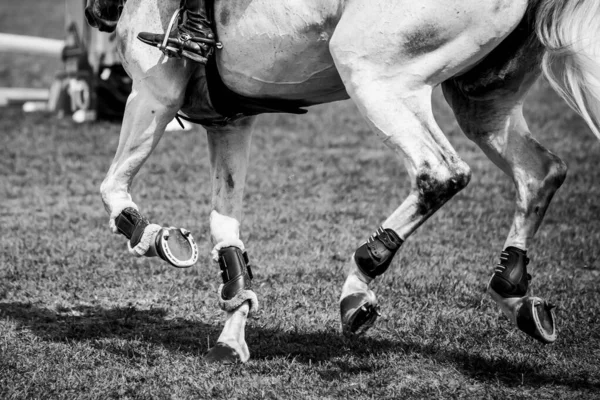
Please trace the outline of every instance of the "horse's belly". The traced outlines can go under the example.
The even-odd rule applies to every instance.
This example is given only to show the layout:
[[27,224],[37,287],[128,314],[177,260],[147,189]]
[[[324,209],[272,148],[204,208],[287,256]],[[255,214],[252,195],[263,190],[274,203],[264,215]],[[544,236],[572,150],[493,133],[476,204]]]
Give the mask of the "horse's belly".
[[343,10],[343,1],[335,0],[310,0],[301,2],[288,0],[274,2],[262,0],[256,0],[251,2],[217,2],[216,7],[217,32],[225,47],[218,52],[219,70],[225,84],[236,92],[250,97],[304,100],[308,103],[319,103],[343,99],[348,97],[329,50],[329,41]]
[[276,98],[294,100],[304,100],[308,103],[320,103],[348,98],[345,88],[333,63],[317,62],[322,60],[312,62],[306,58],[299,57],[298,59],[287,62],[279,62],[275,65],[264,61],[264,58],[250,60],[246,59],[251,65],[258,69],[252,71],[248,69],[234,70],[221,68],[228,61],[222,61],[219,66],[220,73],[225,84],[239,94],[255,98]]

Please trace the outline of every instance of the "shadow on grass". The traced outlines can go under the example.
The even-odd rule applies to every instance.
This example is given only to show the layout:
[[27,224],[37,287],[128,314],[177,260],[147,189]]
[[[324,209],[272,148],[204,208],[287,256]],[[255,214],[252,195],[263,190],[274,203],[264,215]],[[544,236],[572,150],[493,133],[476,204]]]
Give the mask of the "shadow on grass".
[[[140,310],[133,307],[119,307],[108,309],[96,306],[78,306],[71,308],[59,309],[55,311],[25,303],[0,303],[0,317],[14,320],[37,336],[44,340],[56,342],[93,341],[103,339],[115,339],[132,340],[150,343],[161,346],[172,351],[186,352],[197,354],[206,352],[208,344],[203,338],[207,337],[216,337],[219,333],[219,326],[179,318],[165,319],[167,311],[160,308],[156,308],[148,310]],[[116,353],[120,353],[119,348],[102,345],[102,349]],[[130,350],[125,349],[123,355],[131,357]],[[92,342],[91,346],[98,346]]]
[[[278,358],[290,358],[297,362],[315,365],[320,362],[330,362],[336,367],[324,366],[318,369],[321,378],[330,381],[337,381],[348,375],[376,372],[372,363],[359,361],[368,357],[392,354],[417,354],[438,363],[451,364],[464,374],[482,382],[502,382],[508,386],[538,387],[545,384],[562,385],[577,389],[600,390],[600,384],[590,382],[585,377],[553,375],[540,372],[541,368],[529,362],[513,362],[500,358],[492,360],[480,355],[461,350],[448,350],[435,345],[400,340],[396,341],[366,337],[355,339],[346,339],[333,329],[310,332],[290,332],[250,325],[247,331],[247,340],[251,348],[253,360],[268,360]],[[41,308],[25,303],[0,303],[0,318],[10,318],[44,340],[56,342],[91,341],[106,339],[134,340],[161,346],[171,351],[202,355],[208,351],[209,343],[203,338],[210,338],[213,345],[221,330],[222,325],[188,320],[182,318],[166,319],[167,311],[163,309],[139,310],[132,307],[121,307],[109,309],[98,307],[81,306],[57,311]],[[104,344],[101,349],[130,358],[144,357],[129,346],[108,346]],[[355,359],[347,360],[345,356]]]
[[[524,387],[537,388],[544,385],[560,385],[579,390],[600,390],[600,384],[596,381],[590,382],[588,377],[575,374],[567,375],[562,368],[555,374],[544,372],[544,367],[528,361],[517,362],[504,358],[492,359],[467,350],[446,349],[442,347],[403,339],[391,340],[362,337],[355,339],[346,339],[335,330],[306,333],[296,332],[285,333],[260,330],[248,335],[248,342],[251,343],[253,359],[268,359],[285,356],[299,362],[316,364],[320,362],[331,361],[336,367],[323,368],[317,371],[322,379],[333,382],[342,380],[349,375],[354,375],[376,373],[377,366],[366,359],[379,356],[383,359],[390,359],[389,354],[403,354],[409,360],[416,355],[433,361],[438,364],[451,365],[463,374],[483,383],[501,382],[508,387]],[[354,357],[349,361],[345,356]],[[268,338],[269,333],[274,338]]]
[[545,385],[564,386],[577,390],[588,390],[595,391],[600,390],[600,384],[595,378],[594,382],[590,382],[590,377],[578,375],[576,372],[570,373],[563,368],[551,368],[557,373],[548,373],[546,366],[537,364],[533,361],[522,361],[518,362],[505,358],[500,357],[492,359],[470,351],[452,349],[448,350],[432,345],[425,345],[418,343],[400,344],[400,348],[410,352],[421,354],[440,363],[451,364],[459,371],[468,376],[483,383],[500,382],[509,387],[525,387],[538,388]]

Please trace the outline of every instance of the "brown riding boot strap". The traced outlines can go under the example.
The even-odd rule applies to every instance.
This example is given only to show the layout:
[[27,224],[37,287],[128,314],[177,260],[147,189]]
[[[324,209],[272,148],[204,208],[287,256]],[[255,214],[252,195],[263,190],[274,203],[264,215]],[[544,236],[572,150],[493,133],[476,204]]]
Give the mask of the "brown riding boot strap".
[[206,4],[205,0],[184,0],[183,8],[188,11],[200,13],[205,14],[206,12]]
[[208,15],[207,5],[205,0],[187,0],[183,6],[184,11],[186,11],[186,19],[184,23],[179,26],[180,30],[190,35],[192,40],[206,43],[204,40],[194,40],[197,39],[208,39],[212,40],[214,37]]

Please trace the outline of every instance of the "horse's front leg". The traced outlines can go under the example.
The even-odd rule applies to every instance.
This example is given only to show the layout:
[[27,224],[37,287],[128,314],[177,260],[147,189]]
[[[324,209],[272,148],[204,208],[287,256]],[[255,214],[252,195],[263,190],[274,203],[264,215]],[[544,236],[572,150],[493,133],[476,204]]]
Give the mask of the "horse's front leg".
[[246,118],[225,127],[207,129],[211,164],[212,186],[212,209],[210,217],[211,236],[214,246],[212,252],[213,260],[219,265],[223,283],[219,289],[219,300],[221,308],[228,314],[224,328],[215,345],[206,356],[208,361],[225,363],[244,362],[249,359],[249,352],[245,339],[245,326],[248,315],[258,308],[258,302],[251,286],[252,274],[244,245],[240,238],[239,229],[242,216],[242,202],[248,163],[254,118]]
[[197,260],[197,249],[188,231],[165,227],[151,223],[140,214],[138,207],[133,201],[130,192],[132,181],[161,138],[169,121],[173,119],[182,104],[189,75],[184,65],[166,65],[157,65],[153,70],[143,74],[137,72],[133,75],[134,81],[133,91],[129,96],[121,129],[118,148],[109,170],[101,186],[102,199],[105,207],[110,216],[109,224],[113,233],[121,233],[129,239],[130,253],[139,256],[159,256],[176,267],[186,267],[192,265]]

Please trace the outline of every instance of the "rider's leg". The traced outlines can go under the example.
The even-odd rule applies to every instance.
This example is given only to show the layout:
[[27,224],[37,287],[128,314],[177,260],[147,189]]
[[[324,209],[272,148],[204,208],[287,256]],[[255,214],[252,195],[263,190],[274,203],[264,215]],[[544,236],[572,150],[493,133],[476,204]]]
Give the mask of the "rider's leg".
[[528,334],[545,343],[554,341],[556,337],[554,318],[550,305],[540,299],[527,296],[528,282],[531,277],[527,272],[528,259],[526,253],[532,239],[541,223],[553,196],[566,177],[567,167],[562,161],[533,138],[523,116],[523,103],[525,95],[540,74],[537,68],[525,68],[513,72],[511,82],[501,82],[501,86],[491,90],[483,89],[485,85],[468,85],[460,78],[443,83],[445,97],[451,105],[459,123],[465,134],[479,146],[491,160],[513,180],[516,188],[516,208],[512,225],[504,246],[500,261],[489,284],[488,290],[492,297],[511,321]]
[[[165,34],[159,33],[139,32],[138,39],[145,43],[159,48],[169,56],[179,57],[183,56],[197,62],[205,64],[213,49],[215,42],[213,33],[210,22],[207,17],[206,4],[206,0],[186,0],[183,9],[185,16],[182,23],[176,26],[173,26],[171,30]],[[168,36],[166,43],[165,36]]]
[[211,239],[214,245],[212,253],[214,261],[218,263],[223,283],[219,289],[219,300],[221,308],[228,314],[224,328],[215,345],[207,356],[207,361],[227,363],[249,360],[249,351],[245,339],[245,327],[247,318],[259,305],[251,285],[252,275],[243,243],[240,238],[239,229],[242,218],[243,193],[245,184],[254,118],[247,118],[232,123],[226,127],[216,128],[207,128],[210,154],[212,182],[212,210],[210,218]]

